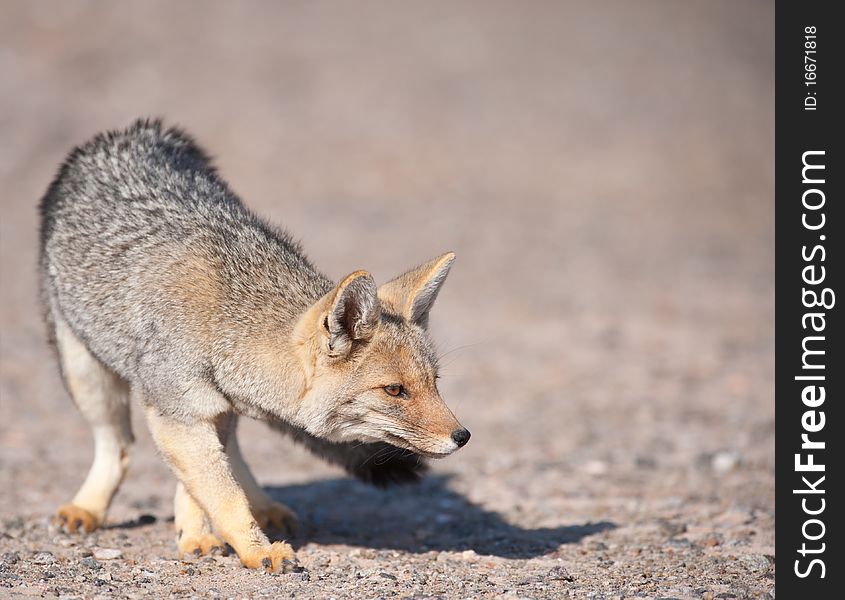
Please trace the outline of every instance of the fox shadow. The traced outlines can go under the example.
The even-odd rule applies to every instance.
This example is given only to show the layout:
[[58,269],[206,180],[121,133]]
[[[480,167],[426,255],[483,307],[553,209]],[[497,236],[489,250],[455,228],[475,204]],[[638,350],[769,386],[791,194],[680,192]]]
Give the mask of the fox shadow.
[[298,535],[289,541],[296,547],[311,542],[322,544],[341,544],[421,553],[433,550],[444,551],[459,551],[472,550],[481,555],[493,555],[506,558],[531,558],[552,552],[562,544],[574,543],[589,535],[616,528],[616,524],[606,521],[550,528],[524,529],[509,523],[496,513],[482,509],[448,487],[449,475],[426,476],[420,483],[379,490],[350,479],[334,479],[289,486],[273,486],[266,489],[272,498],[287,505],[296,512],[300,520]]

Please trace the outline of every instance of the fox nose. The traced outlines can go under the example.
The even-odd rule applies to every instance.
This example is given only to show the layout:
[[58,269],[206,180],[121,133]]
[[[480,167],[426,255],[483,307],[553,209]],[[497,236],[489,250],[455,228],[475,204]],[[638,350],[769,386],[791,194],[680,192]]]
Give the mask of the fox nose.
[[451,436],[453,441],[456,443],[458,447],[463,447],[469,440],[471,436],[470,432],[465,428],[454,431]]

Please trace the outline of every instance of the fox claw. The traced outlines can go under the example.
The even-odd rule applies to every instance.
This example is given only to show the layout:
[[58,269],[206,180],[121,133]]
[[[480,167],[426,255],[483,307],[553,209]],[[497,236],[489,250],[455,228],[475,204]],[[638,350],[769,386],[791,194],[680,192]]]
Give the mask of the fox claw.
[[179,540],[179,552],[180,558],[189,557],[194,557],[198,558],[204,555],[226,555],[225,544],[216,536],[212,534],[204,534],[198,537],[184,537]]
[[289,544],[282,542],[275,542],[269,545],[256,548],[251,552],[240,555],[241,562],[245,567],[254,569],[258,568],[262,568],[266,571],[273,572],[281,570],[285,572],[289,570],[289,566],[294,564],[295,556],[293,549]]

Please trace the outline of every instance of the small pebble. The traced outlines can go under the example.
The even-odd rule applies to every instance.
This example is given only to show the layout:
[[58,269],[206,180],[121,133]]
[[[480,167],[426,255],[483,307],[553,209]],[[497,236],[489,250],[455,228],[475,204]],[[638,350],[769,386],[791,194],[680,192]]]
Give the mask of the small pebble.
[[752,554],[741,557],[741,560],[752,572],[760,574],[769,572],[772,564],[766,556],[758,554]]
[[565,567],[561,565],[562,566],[555,566],[547,573],[546,578],[552,580],[559,580],[571,582],[575,580]]
[[83,558],[79,561],[82,565],[87,567],[93,570],[97,570],[102,568],[102,565],[94,558],[89,556]]
[[33,563],[41,565],[47,564],[51,564],[55,562],[55,558],[52,553],[45,551],[35,552],[32,559]]
[[718,474],[725,474],[737,468],[742,460],[738,452],[730,451],[720,451],[713,456],[711,463],[713,470]]
[[589,460],[583,467],[584,472],[590,475],[597,476],[605,475],[609,471],[609,466],[607,462],[599,460]]
[[112,560],[119,559],[123,557],[122,551],[115,549],[102,548],[94,550],[93,557],[98,560]]

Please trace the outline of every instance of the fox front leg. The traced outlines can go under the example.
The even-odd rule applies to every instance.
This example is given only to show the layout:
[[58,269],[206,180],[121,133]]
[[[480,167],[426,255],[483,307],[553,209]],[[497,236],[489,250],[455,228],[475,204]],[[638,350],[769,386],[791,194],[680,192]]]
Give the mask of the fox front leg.
[[254,517],[262,528],[285,532],[290,535],[295,535],[298,527],[298,521],[294,512],[288,507],[283,504],[274,501],[261,487],[251,472],[241,454],[237,438],[237,415],[232,415],[225,437],[225,446],[230,465],[233,473],[247,496]]
[[188,423],[174,417],[161,415],[153,408],[147,408],[146,415],[154,440],[167,461],[192,498],[200,505],[208,516],[214,529],[235,549],[243,565],[249,568],[261,568],[272,571],[282,568],[295,559],[292,547],[285,542],[275,542],[271,544],[252,515],[247,497],[234,476],[227,460],[220,434],[225,432],[225,414],[212,421],[200,420]]
[[174,498],[174,523],[177,533],[177,544],[180,558],[189,557],[197,557],[209,554],[225,554],[225,543],[216,535],[212,531],[210,523],[204,511],[190,495],[180,481],[177,486]]

